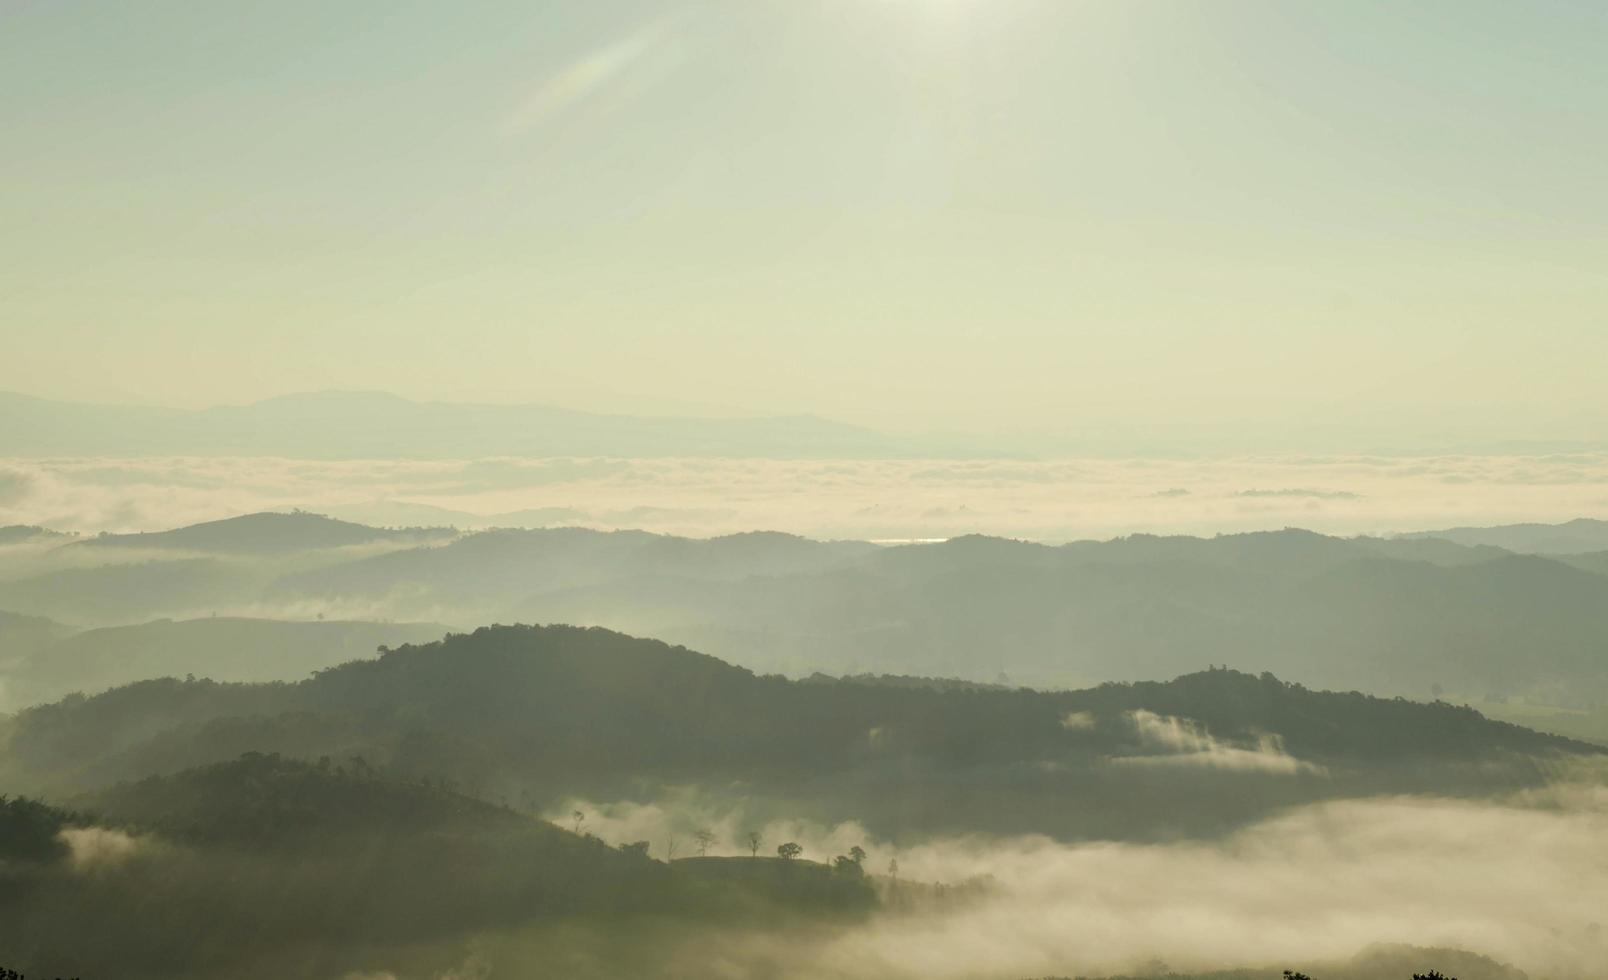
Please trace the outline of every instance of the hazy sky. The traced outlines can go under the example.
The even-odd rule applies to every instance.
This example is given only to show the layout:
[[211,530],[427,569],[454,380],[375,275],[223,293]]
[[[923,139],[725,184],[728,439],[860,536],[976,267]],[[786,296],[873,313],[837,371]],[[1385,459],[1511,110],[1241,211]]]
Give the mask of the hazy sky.
[[809,412],[888,428],[1055,429],[1111,423],[1287,419],[1294,426],[1437,425],[1452,417],[1518,436],[1589,437],[1608,419],[1608,4],[1549,0],[1135,2],[1131,0],[793,0],[428,3],[7,0],[0,24],[0,387],[53,397],[195,406],[326,387],[386,389],[417,398],[538,402],[617,412]]

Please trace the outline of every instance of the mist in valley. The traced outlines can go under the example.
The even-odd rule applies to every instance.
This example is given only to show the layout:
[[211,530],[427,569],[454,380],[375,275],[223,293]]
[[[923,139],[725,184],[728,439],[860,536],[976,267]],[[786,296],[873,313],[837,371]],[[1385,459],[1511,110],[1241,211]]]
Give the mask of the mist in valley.
[[1579,2],[1150,0],[484,0],[463,4],[9,3],[0,18],[0,980],[1600,980],[1608,951],[1608,198],[1594,163],[1608,157],[1608,7]]
[[[1105,841],[1070,845],[1042,837],[942,837],[893,848],[851,823],[827,827],[780,820],[760,825],[765,840],[797,840],[809,855],[834,855],[863,844],[891,907],[877,919],[832,937],[748,937],[728,968],[730,976],[954,977],[1200,973],[1250,964],[1304,968],[1343,963],[1372,946],[1398,944],[1478,950],[1541,977],[1594,976],[1605,954],[1605,801],[1599,772],[1520,796],[1477,802],[1420,797],[1386,797],[1290,808],[1219,839],[1150,844]],[[742,815],[680,802],[602,805],[572,801],[605,839],[667,841],[685,836],[685,827],[713,827],[721,851],[746,855]],[[885,876],[888,862],[897,862],[898,880]],[[910,894],[901,906],[899,881]]]

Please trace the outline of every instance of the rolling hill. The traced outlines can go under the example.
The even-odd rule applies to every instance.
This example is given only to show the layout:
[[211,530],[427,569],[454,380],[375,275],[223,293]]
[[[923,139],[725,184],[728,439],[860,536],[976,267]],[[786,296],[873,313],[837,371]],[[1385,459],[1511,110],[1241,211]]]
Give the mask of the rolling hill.
[[22,861],[0,868],[0,946],[8,963],[28,971],[126,978],[345,976],[380,966],[435,976],[447,974],[489,931],[518,931],[579,954],[587,947],[578,934],[625,934],[862,917],[875,904],[871,888],[857,876],[834,875],[818,865],[716,879],[434,785],[386,779],[364,768],[249,754],[228,762],[115,786],[76,800],[77,813],[26,803],[0,803],[0,828]]
[[[139,625],[93,629],[63,637],[58,635],[0,670],[4,686],[0,710],[14,710],[29,704],[55,700],[75,691],[94,692],[148,678],[200,676],[222,681],[259,681],[295,679],[342,662],[373,656],[379,647],[426,641],[448,632],[446,627],[434,624],[323,621],[303,622],[223,617],[182,621],[161,620]],[[0,634],[0,642],[10,643],[9,633]]]
[[828,821],[858,817],[885,836],[936,829],[1122,836],[1208,832],[1284,804],[1361,792],[1438,791],[1521,786],[1537,779],[1550,760],[1599,753],[1594,747],[1488,720],[1466,708],[1315,691],[1229,670],[1210,670],[1173,680],[1063,692],[766,678],[699,653],[598,629],[496,626],[346,664],[295,684],[248,685],[169,681],[147,682],[23,711],[11,723],[1,778],[16,788],[59,792],[226,760],[249,750],[306,758],[354,756],[408,779],[450,779],[471,789],[549,803],[567,793],[608,793],[644,784],[744,785],[753,796],[783,801]]
[[1559,524],[1526,523],[1485,527],[1458,527],[1397,536],[1404,539],[1438,539],[1468,546],[1496,547],[1519,553],[1558,555],[1570,555],[1592,552],[1608,551],[1608,520],[1580,518]]
[[265,515],[68,546],[61,567],[0,581],[0,608],[89,626],[219,615],[485,622],[565,622],[601,626],[679,642],[760,671],[905,674],[1060,687],[1173,675],[1220,663],[1256,674],[1265,670],[1313,686],[1425,698],[1448,692],[1495,703],[1507,698],[1585,711],[1608,704],[1608,577],[1597,553],[1546,557],[1428,538],[1337,538],[1294,529],[1203,538],[1142,535],[1054,546],[979,536],[895,548],[757,532],[709,539],[568,528],[490,530],[468,534],[385,531],[300,514]]
[[287,513],[263,512],[192,525],[165,531],[124,534],[103,534],[75,542],[74,547],[176,550],[216,554],[253,555],[351,547],[382,542],[422,542],[451,538],[455,533],[449,528],[382,529],[303,512]]

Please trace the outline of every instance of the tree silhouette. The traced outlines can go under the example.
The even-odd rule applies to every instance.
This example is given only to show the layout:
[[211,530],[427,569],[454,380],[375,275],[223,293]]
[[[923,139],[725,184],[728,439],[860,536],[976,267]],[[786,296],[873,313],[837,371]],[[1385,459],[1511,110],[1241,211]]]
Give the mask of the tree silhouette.
[[694,833],[694,838],[698,849],[698,853],[700,857],[706,856],[708,848],[714,842],[714,834],[707,829],[701,828]]
[[645,859],[647,858],[650,844],[645,840],[619,844],[619,849],[622,853]]
[[764,840],[758,831],[750,831],[747,835],[747,843],[749,844],[751,852],[751,857],[757,857],[757,853]]
[[585,819],[585,815],[581,810],[577,809],[572,812],[573,826],[574,833],[579,834],[581,826]]
[[867,852],[859,845],[855,845],[849,849],[848,856],[856,865],[861,865],[867,856]]
[[794,842],[785,842],[777,847],[777,854],[784,860],[790,861],[802,854],[803,848],[798,844]]

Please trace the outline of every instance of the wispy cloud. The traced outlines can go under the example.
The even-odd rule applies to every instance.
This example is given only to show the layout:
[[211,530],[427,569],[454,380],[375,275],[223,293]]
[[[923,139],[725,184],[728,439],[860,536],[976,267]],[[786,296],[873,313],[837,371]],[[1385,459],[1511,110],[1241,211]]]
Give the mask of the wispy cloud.
[[1280,489],[1251,489],[1240,491],[1237,496],[1252,498],[1301,498],[1319,500],[1363,500],[1363,495],[1349,491],[1309,489],[1303,488],[1282,488]]
[[92,826],[64,828],[57,836],[67,846],[70,864],[75,871],[88,872],[121,864],[132,858],[144,848],[145,842],[119,829]]
[[1323,772],[1322,768],[1289,755],[1277,735],[1263,734],[1248,746],[1233,745],[1216,738],[1195,720],[1137,710],[1128,715],[1143,746],[1154,751],[1150,754],[1120,757],[1116,761],[1122,764],[1146,766],[1181,766],[1290,775]]
[[547,78],[521,102],[505,123],[505,130],[511,134],[526,131],[583,103],[623,77],[666,39],[668,23],[661,19],[620,39],[598,48],[570,63]]

